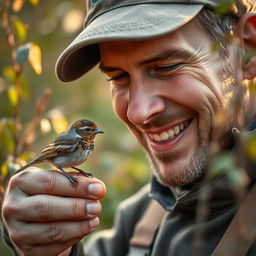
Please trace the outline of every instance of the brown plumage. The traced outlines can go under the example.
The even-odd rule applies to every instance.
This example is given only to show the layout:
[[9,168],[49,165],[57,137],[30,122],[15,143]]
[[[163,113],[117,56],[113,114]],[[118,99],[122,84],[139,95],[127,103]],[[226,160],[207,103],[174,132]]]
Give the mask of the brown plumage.
[[24,170],[28,167],[41,162],[48,162],[60,170],[69,180],[73,184],[78,181],[76,178],[65,171],[64,168],[72,168],[87,176],[92,176],[91,174],[84,171],[76,167],[86,161],[88,157],[94,149],[94,139],[97,133],[103,133],[103,131],[96,126],[91,120],[81,119],[71,124],[68,130],[60,134],[53,143],[50,144],[42,150],[42,152],[34,159],[16,171],[15,174],[20,172]]

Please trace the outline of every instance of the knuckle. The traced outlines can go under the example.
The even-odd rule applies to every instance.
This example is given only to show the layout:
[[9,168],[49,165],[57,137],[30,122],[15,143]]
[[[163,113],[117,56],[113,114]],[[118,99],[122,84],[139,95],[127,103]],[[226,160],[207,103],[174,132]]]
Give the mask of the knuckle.
[[37,200],[34,205],[34,209],[38,212],[39,216],[43,219],[47,219],[51,216],[52,212],[52,208],[50,203],[49,200],[41,198]]
[[17,204],[4,203],[2,207],[2,214],[3,218],[7,221],[11,219],[14,215],[14,217],[18,215],[19,206],[18,208]]
[[61,227],[61,225],[56,223],[52,223],[50,224],[49,225],[48,232],[48,236],[50,240],[51,241],[55,242],[59,242],[63,240],[63,233]]
[[19,173],[11,177],[8,185],[9,189],[12,190],[20,186],[20,184],[22,184],[23,183],[25,178],[24,178],[26,174],[22,172],[20,173]]
[[49,171],[45,173],[42,177],[42,181],[43,187],[45,192],[50,193],[55,189],[56,181],[56,177],[53,172]]
[[73,198],[72,204],[72,208],[73,216],[76,218],[81,218],[85,216],[85,205],[82,200],[74,199]]
[[28,238],[28,234],[22,230],[17,230],[17,229],[14,231],[9,231],[9,235],[10,239],[14,242],[13,243],[19,247],[21,247],[25,242]]

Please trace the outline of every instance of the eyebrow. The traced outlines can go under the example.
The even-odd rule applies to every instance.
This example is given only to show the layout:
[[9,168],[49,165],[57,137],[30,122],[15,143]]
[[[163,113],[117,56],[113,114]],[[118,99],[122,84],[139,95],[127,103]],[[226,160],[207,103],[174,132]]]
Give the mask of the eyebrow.
[[[196,58],[196,54],[189,51],[190,50],[182,49],[170,49],[155,55],[157,56],[150,57],[146,59],[139,62],[138,61],[138,66],[141,66],[154,62],[167,59],[169,58],[186,59]],[[122,69],[118,67],[106,66],[101,63],[99,64],[99,68],[102,72],[106,73],[110,73]]]

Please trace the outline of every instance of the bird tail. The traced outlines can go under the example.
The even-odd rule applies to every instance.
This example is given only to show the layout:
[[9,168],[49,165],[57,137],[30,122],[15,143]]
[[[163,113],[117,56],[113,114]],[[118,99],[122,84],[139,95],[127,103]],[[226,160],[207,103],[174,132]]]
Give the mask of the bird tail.
[[35,165],[35,161],[32,161],[28,163],[23,166],[17,170],[16,170],[14,174],[16,174],[20,172],[33,165],[34,163]]

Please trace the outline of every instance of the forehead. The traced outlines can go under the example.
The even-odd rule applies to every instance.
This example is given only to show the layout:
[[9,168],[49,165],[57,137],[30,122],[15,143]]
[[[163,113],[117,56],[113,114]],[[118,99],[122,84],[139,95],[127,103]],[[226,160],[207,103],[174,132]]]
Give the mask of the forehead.
[[116,60],[115,57],[124,56],[129,56],[129,60],[134,57],[143,58],[147,58],[154,57],[154,55],[166,50],[172,49],[185,49],[193,52],[197,49],[201,49],[206,48],[212,44],[212,43],[204,30],[203,31],[196,21],[192,21],[187,24],[173,32],[154,38],[150,39],[138,40],[132,40],[114,41],[101,43],[99,44],[100,50],[101,63],[105,64],[117,61]]

